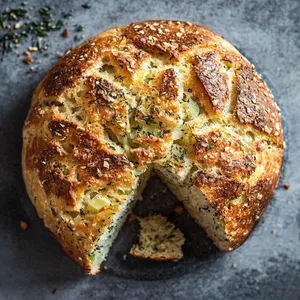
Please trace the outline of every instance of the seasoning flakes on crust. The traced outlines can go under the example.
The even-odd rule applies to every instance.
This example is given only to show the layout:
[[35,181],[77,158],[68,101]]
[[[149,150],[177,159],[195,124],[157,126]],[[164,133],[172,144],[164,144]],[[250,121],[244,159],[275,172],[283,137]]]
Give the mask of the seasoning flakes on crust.
[[275,137],[279,142],[282,138],[282,128],[278,108],[274,100],[274,98],[271,92],[258,74],[253,69],[253,68],[247,65],[242,65],[240,69],[237,72],[237,102],[234,111],[234,115],[240,122],[253,125],[262,131]]
[[205,134],[199,135],[195,135],[194,153],[193,154],[197,162],[201,163],[205,167],[217,166],[221,171],[225,175],[237,177],[249,177],[256,171],[256,156],[254,151],[248,153],[240,141],[235,137],[228,138],[222,131],[215,129],[215,130]]
[[244,192],[246,188],[245,184],[235,179],[213,173],[211,172],[201,171],[196,174],[195,179],[195,184],[202,192],[206,197],[213,207],[215,207],[217,212],[220,213],[225,205],[229,200],[233,200],[241,196]]
[[269,178],[265,178],[261,179],[248,189],[243,200],[236,203],[231,203],[222,213],[222,217],[226,223],[225,230],[231,246],[230,251],[241,245],[244,241],[246,236],[248,236],[254,228],[261,216],[265,210],[268,203],[272,197],[274,188],[275,189],[278,182],[278,177],[276,175]]
[[180,53],[183,52],[188,51],[192,46],[201,45],[214,40],[214,36],[204,27],[192,24],[188,22],[172,21],[146,21],[148,22],[132,23],[125,29],[124,36],[129,40],[142,49],[160,54],[166,54],[172,58],[173,57],[177,60]]
[[177,83],[175,70],[173,69],[168,69],[164,72],[162,80],[162,85],[160,91],[161,96],[163,96],[168,100],[172,100],[177,99],[178,95],[178,88]]
[[85,72],[95,64],[106,50],[111,48],[113,45],[118,44],[120,39],[116,37],[110,36],[104,36],[106,37],[93,38],[87,41],[79,47],[72,50],[65,55],[49,72],[43,82],[45,83],[42,86],[45,96],[58,96],[62,94],[67,88],[71,88],[77,80],[81,78]]
[[29,169],[37,168],[39,171],[39,176],[46,193],[47,194],[53,193],[59,197],[65,198],[67,205],[76,206],[76,195],[77,187],[88,186],[89,183],[101,182],[102,186],[106,186],[112,183],[116,186],[123,184],[131,184],[134,180],[131,173],[132,168],[132,164],[128,159],[125,154],[116,154],[109,151],[107,145],[101,144],[92,134],[72,123],[62,120],[52,120],[49,124],[49,130],[52,136],[52,141],[38,137],[34,138],[26,153],[26,164]]
[[222,67],[220,61],[219,63],[220,58],[216,52],[209,52],[201,55],[196,55],[194,59],[194,68],[198,78],[203,85],[209,97],[214,110],[218,112],[222,112],[227,101],[228,95],[228,76],[222,72]]
[[138,137],[136,140],[140,145],[140,147],[135,149],[131,150],[132,155],[142,164],[157,160],[162,158],[166,156],[168,152],[170,145],[172,141],[172,136],[169,132],[168,134],[165,134],[163,138],[159,138],[152,135],[142,137]]
[[150,55],[146,52],[140,49],[139,49],[132,45],[125,46],[119,50],[113,50],[112,54],[113,54],[114,58],[118,61],[121,67],[126,69],[131,75],[134,75],[136,71],[140,68],[143,63],[147,61],[150,57]]
[[75,182],[67,179],[65,177],[62,173],[59,167],[59,163],[56,164],[55,161],[58,162],[65,156],[57,144],[52,141],[48,141],[40,137],[35,137],[26,152],[26,165],[28,169],[34,169],[38,170],[38,174],[42,185],[47,195],[53,194],[58,197],[62,197],[66,200],[66,204],[72,206],[76,206],[76,197],[74,191]]
[[96,122],[106,127],[111,129],[115,134],[119,135],[123,135],[128,129],[128,106],[126,102],[125,95],[123,91],[117,88],[106,80],[100,77],[87,76],[86,80],[87,90],[88,107],[86,108],[92,122]]
[[77,126],[72,123],[60,120],[52,120],[49,125],[49,129],[53,137],[57,139],[62,144],[67,143],[67,149],[65,148],[66,152],[70,151],[71,158],[75,160],[79,171],[81,180],[88,181],[95,179],[100,179],[104,180],[108,183],[113,182],[117,185],[126,182],[130,182],[132,164],[128,159],[125,154],[116,154],[109,151],[107,145],[102,144],[97,138],[87,131]]

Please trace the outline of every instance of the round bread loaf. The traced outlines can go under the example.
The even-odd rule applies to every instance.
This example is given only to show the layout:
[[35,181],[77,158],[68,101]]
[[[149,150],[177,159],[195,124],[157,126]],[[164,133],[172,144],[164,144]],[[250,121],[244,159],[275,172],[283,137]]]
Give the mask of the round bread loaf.
[[33,96],[32,104],[23,128],[23,173],[28,193],[39,215],[68,254],[90,274],[98,273],[113,241],[144,186],[153,169],[183,203],[188,212],[202,227],[220,250],[231,251],[243,243],[255,226],[271,198],[278,182],[283,158],[283,134],[279,111],[272,94],[251,63],[224,39],[205,28],[188,22],[170,21],[147,21],[110,29],[86,41],[60,59],[38,86]]

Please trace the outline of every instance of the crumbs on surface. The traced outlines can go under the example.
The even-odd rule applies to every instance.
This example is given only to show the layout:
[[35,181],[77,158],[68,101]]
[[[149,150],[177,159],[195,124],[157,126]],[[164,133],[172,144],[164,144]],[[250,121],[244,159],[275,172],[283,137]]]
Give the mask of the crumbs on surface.
[[131,213],[131,214],[128,221],[131,222],[136,219],[136,215],[133,213]]
[[[51,32],[62,30],[61,36],[64,38],[68,38],[70,34],[67,28],[63,29],[63,26],[67,25],[69,19],[73,14],[74,8],[66,12],[61,13],[61,15],[57,17],[57,13],[52,5],[48,5],[35,9],[38,14],[37,17],[32,7],[28,7],[27,2],[22,2],[19,7],[6,8],[4,11],[0,12],[0,54],[2,54],[1,60],[11,52],[19,56],[23,53],[30,57],[23,60],[26,64],[32,64],[31,52],[39,52],[35,55],[40,55],[48,50],[48,45],[50,41]],[[83,26],[77,24],[74,30],[74,40],[75,42],[83,38],[83,36],[78,37],[76,33],[83,30]],[[87,3],[86,3],[78,7],[86,9],[92,7]],[[22,51],[26,46],[27,48],[25,52]]]
[[21,229],[25,231],[26,230],[29,228],[29,224],[28,223],[24,221],[20,221],[20,225]]
[[174,210],[177,214],[181,214],[183,210],[183,207],[178,205],[177,205]]
[[67,29],[64,29],[62,33],[62,37],[64,38],[68,38],[69,34]]
[[28,72],[33,73],[37,70],[33,67],[30,67],[28,70]]
[[33,62],[33,58],[31,56],[27,56],[24,58],[24,62],[27,64],[31,64]]
[[286,189],[288,189],[292,186],[288,183],[284,183],[283,187]]

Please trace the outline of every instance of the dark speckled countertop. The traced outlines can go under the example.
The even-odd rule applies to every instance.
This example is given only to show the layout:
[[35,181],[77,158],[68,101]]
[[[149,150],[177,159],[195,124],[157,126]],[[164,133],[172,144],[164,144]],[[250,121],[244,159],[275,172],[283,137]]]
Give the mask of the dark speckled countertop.
[[[29,67],[22,62],[22,58],[12,53],[4,57],[0,53],[0,157],[1,161],[0,182],[0,299],[202,299],[229,299],[233,300],[260,299],[300,299],[300,178],[299,174],[300,150],[300,2],[296,0],[244,1],[181,0],[167,1],[162,0],[144,1],[89,1],[91,9],[83,9],[80,1],[51,1],[56,16],[74,8],[73,16],[67,20],[64,27],[69,30],[69,38],[63,39],[60,31],[51,32],[48,52],[33,55],[34,59],[32,66],[37,70],[33,73],[26,72]],[[86,276],[77,265],[68,258],[43,226],[27,196],[22,178],[20,162],[22,125],[30,104],[30,100],[35,87],[58,58],[58,53],[63,53],[73,45],[108,28],[146,19],[175,19],[186,20],[206,26],[223,36],[245,54],[256,66],[270,86],[282,111],[287,145],[286,157],[280,183],[272,201],[258,226],[245,244],[234,252],[225,254],[213,253],[203,259],[194,254],[200,241],[190,232],[186,249],[187,253],[185,259],[177,264],[153,264],[146,262],[127,262],[122,259],[128,248],[132,228],[124,228],[118,238],[106,263],[107,270],[96,276]],[[171,202],[175,199],[161,186],[157,178],[153,180],[143,196],[153,210],[162,197]],[[50,1],[32,0],[27,2],[33,13]],[[18,6],[21,1],[0,1],[0,8]],[[28,221],[31,227],[23,232],[20,227],[20,220]],[[83,25],[83,32],[75,33],[76,24]],[[286,191],[282,185],[287,182],[292,186]],[[139,204],[136,209],[145,214]],[[57,289],[54,296],[52,292],[53,288]],[[167,205],[161,209],[168,210]]]

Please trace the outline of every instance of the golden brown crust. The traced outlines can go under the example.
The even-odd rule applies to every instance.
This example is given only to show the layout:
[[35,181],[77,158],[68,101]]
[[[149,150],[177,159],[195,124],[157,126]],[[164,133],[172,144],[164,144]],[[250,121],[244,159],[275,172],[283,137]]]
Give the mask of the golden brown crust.
[[228,236],[230,243],[230,251],[238,247],[246,240],[245,236],[248,237],[248,236],[254,228],[261,216],[265,210],[270,200],[272,199],[273,193],[278,183],[279,178],[276,176],[269,180],[265,178],[260,180],[254,185],[250,187],[245,196],[245,200],[235,205],[231,205],[230,207],[223,211],[222,215],[226,223],[226,232]]
[[114,57],[120,63],[121,67],[126,69],[132,76],[150,56],[148,53],[132,45],[128,46],[127,45],[120,50],[116,50],[112,52]]
[[[273,158],[272,162],[268,163],[263,174],[257,179],[248,179],[243,182],[230,177],[210,172],[201,172],[197,173],[194,180],[197,187],[201,190],[208,200],[216,210],[216,213],[219,219],[224,221],[226,238],[229,240],[229,251],[233,250],[240,246],[245,241],[256,225],[271,199],[278,182],[280,174],[279,172],[282,162],[282,152],[275,149],[269,154]],[[266,162],[266,158],[258,157],[258,165],[262,164]],[[259,145],[259,152],[263,151]],[[260,142],[256,144],[262,144]]]
[[[68,53],[51,69],[35,91],[31,108],[25,121],[23,133],[23,174],[28,192],[39,214],[70,256],[91,273],[91,263],[89,256],[99,237],[107,228],[126,197],[113,195],[119,201],[108,207],[92,213],[88,211],[84,193],[97,193],[102,190],[116,192],[118,188],[133,188],[137,179],[134,174],[136,170],[144,170],[166,158],[176,137],[176,132],[186,120],[197,123],[205,115],[207,125],[199,127],[186,142],[190,160],[198,171],[194,182],[217,210],[219,218],[225,221],[224,230],[230,243],[230,250],[240,245],[252,230],[271,198],[279,177],[283,153],[283,136],[279,110],[269,89],[248,61],[230,44],[204,27],[186,22],[170,21],[146,21],[112,29],[88,40]],[[186,119],[183,108],[189,98],[199,106],[198,120]],[[105,65],[113,66],[113,72],[109,72]],[[241,196],[241,201],[232,201]]]
[[62,197],[66,199],[67,206],[68,205],[74,206],[76,203],[74,189],[75,182],[67,180],[61,173],[60,169],[52,166],[51,162],[55,160],[60,160],[64,155],[60,149],[58,145],[50,141],[45,140],[39,137],[35,137],[32,143],[28,149],[26,153],[26,166],[28,169],[32,169],[36,168],[39,173],[39,177],[43,187],[47,195],[54,194],[58,197]]
[[203,56],[196,55],[195,58],[194,66],[197,76],[203,85],[209,97],[214,110],[220,113],[224,108],[225,104],[228,97],[228,76],[222,73],[221,68],[220,59],[216,52],[209,52],[202,55]]
[[30,109],[27,115],[26,119],[24,123],[24,127],[27,127],[33,125],[37,125],[41,123],[45,120],[45,112],[43,108],[42,108],[37,104],[33,104]]
[[166,154],[170,145],[167,143],[171,141],[171,134],[165,134],[163,139],[161,138],[156,137],[152,135],[137,138],[136,140],[141,146],[140,148],[132,149],[131,151],[132,155],[136,158],[139,163],[143,164],[147,162],[157,160],[163,158]]
[[46,97],[53,96],[59,96],[62,92],[68,88],[72,87],[76,81],[80,78],[89,67],[93,66],[102,55],[109,49],[120,41],[120,38],[115,35],[110,36],[106,36],[102,34],[102,36],[92,38],[84,43],[80,46],[74,49],[69,52],[49,71],[42,84],[42,88]]
[[214,34],[205,28],[188,22],[172,21],[148,21],[146,22],[139,22],[128,25],[124,33],[125,37],[130,41],[131,41],[137,46],[147,51],[158,54],[166,54],[172,58],[173,57],[177,60],[180,53],[184,52],[197,45],[199,46],[214,40]]
[[193,154],[197,161],[205,167],[218,166],[223,174],[227,176],[240,177],[249,177],[256,171],[256,160],[255,151],[246,154],[244,149],[240,141],[234,137],[228,138],[224,137],[225,134],[219,130],[215,130],[205,134],[199,135],[195,135],[194,153]]
[[253,68],[247,65],[242,65],[237,71],[237,92],[238,92],[236,105],[234,111],[234,115],[240,122],[253,125],[259,129],[274,137],[278,137],[278,141],[282,140],[282,128],[278,110],[272,94],[260,77],[253,69]]
[[175,69],[167,69],[164,73],[163,75],[162,84],[160,91],[161,96],[163,96],[168,100],[173,100],[177,98],[178,96],[178,88],[176,78],[176,74],[174,70]]
[[217,213],[220,213],[223,209],[225,205],[228,201],[236,199],[242,195],[246,188],[245,184],[235,179],[226,177],[222,175],[219,175],[211,172],[207,172],[198,172],[195,177],[195,186],[199,187],[213,207],[216,208]]
[[[53,139],[50,141],[39,137],[35,137],[26,152],[26,168],[39,170],[39,174],[40,180],[45,190],[46,194],[52,193],[59,197],[65,198],[67,205],[76,206],[76,194],[78,186],[86,186],[90,183],[101,180],[104,186],[112,182],[116,185],[130,181],[132,164],[124,154],[115,154],[111,153],[91,133],[83,129],[72,123],[62,120],[53,119],[48,126],[50,132]],[[75,180],[70,178],[77,178]]]
[[78,168],[81,169],[80,174],[80,179],[86,182],[93,180],[93,178],[105,180],[109,182],[112,181],[120,183],[125,179],[127,174],[132,167],[131,163],[128,159],[125,154],[114,154],[109,152],[104,145],[88,132],[80,128],[72,123],[60,120],[52,120],[49,125],[49,129],[53,137],[55,137],[62,142],[69,141],[68,149],[65,148],[66,152],[70,150],[71,157],[78,163]]
[[128,107],[124,100],[124,92],[117,88],[111,84],[106,80],[100,77],[88,76],[86,80],[87,90],[88,108],[91,121],[101,124],[106,128],[108,128],[114,132],[114,134],[121,135],[125,133],[128,125],[127,120]]

